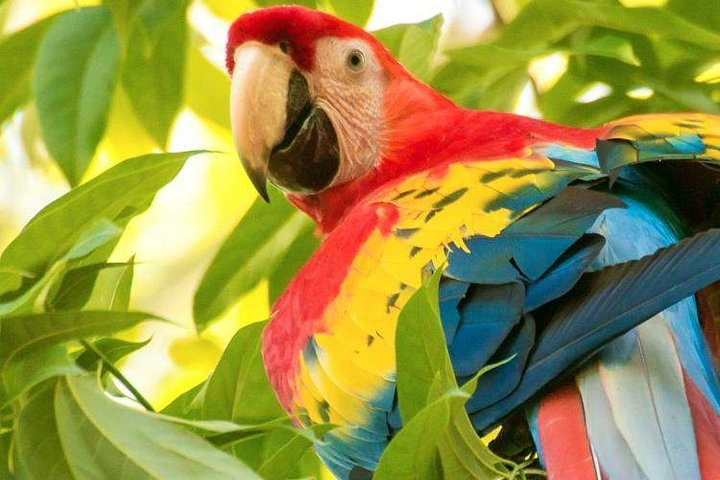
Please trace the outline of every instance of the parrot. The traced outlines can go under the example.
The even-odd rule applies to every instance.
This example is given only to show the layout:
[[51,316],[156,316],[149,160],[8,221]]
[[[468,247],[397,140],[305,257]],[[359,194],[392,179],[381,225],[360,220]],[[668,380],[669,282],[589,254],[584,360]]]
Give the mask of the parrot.
[[550,479],[720,479],[720,392],[717,362],[718,281],[720,277],[720,231],[715,228],[720,155],[720,117],[699,113],[647,114],[625,118],[594,128],[575,128],[510,113],[464,109],[411,75],[371,33],[331,15],[299,6],[276,6],[244,13],[229,26],[225,63],[230,77],[231,134],[245,171],[259,195],[268,201],[268,181],[283,191],[290,203],[315,221],[322,242],[275,303],[262,336],[262,358],[269,382],[282,407],[300,427],[329,424],[334,426],[314,448],[336,478],[370,478],[389,443],[404,428],[397,395],[396,327],[403,308],[431,275],[440,274],[437,302],[447,349],[457,381],[466,382],[489,364],[506,361],[485,373],[464,407],[479,436],[505,424],[525,428]]

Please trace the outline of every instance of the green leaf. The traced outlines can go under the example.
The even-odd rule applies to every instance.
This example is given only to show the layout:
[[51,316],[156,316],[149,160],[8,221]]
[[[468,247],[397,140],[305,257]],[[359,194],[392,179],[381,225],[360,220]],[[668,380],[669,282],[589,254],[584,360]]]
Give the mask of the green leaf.
[[102,6],[70,10],[64,13],[54,22],[40,44],[34,76],[34,91],[40,123],[47,148],[57,162],[70,183],[74,185],[79,183],[105,131],[116,78],[119,56],[119,45],[112,25],[110,11]]
[[260,281],[282,267],[282,255],[298,237],[307,231],[310,221],[305,215],[294,209],[277,191],[270,189],[271,201],[269,205],[258,199],[223,244],[208,268],[195,294],[193,309],[196,327],[201,331],[215,318],[219,316],[243,294],[248,292]]
[[[44,402],[45,411],[53,413],[60,442],[53,442],[52,447],[63,454],[66,464],[74,478],[162,479],[193,478],[234,479],[238,478],[259,479],[257,475],[235,458],[215,448],[198,436],[179,426],[154,415],[135,410],[117,403],[106,396],[99,387],[96,376],[89,374],[79,377],[66,377],[57,383],[52,396]],[[35,478],[48,478],[47,465],[34,465],[38,474]]]
[[278,403],[266,375],[262,359],[261,334],[267,322],[258,322],[244,327],[236,333],[224,352],[219,363],[208,382],[203,409],[203,418],[227,420],[242,424],[259,424],[287,416]]
[[637,66],[640,65],[640,61],[634,51],[631,43],[629,40],[618,35],[603,35],[572,46],[569,52],[574,55],[592,55],[603,56],[616,59],[628,64]]
[[67,353],[66,347],[55,345],[26,356],[3,366],[2,374],[4,393],[4,398],[0,401],[0,405],[6,405],[16,400],[18,396],[24,393],[30,388],[56,376],[81,373],[82,371],[73,361]]
[[57,344],[90,336],[108,334],[127,329],[142,322],[156,317],[146,313],[136,312],[78,311],[70,312],[51,312],[5,317],[0,320],[0,326],[2,333],[0,340],[0,357],[4,364],[4,368],[13,361],[17,361],[28,355],[35,354],[47,348]]
[[[96,223],[92,225],[83,233],[74,246],[36,281],[32,282],[32,277],[24,279],[30,288],[24,289],[20,295],[13,296],[6,301],[0,301],[0,316],[16,315],[38,311],[44,303],[48,305],[49,300],[57,289],[59,284],[56,280],[62,275],[65,269],[71,265],[79,263],[95,252],[111,243],[112,248],[122,231],[118,226],[111,222],[102,219]],[[102,309],[107,309],[103,305]]]
[[419,24],[406,24],[396,25],[373,32],[373,35],[387,47],[399,62],[403,64],[414,76],[421,80],[429,80],[442,24],[442,16],[438,15]]
[[368,20],[372,12],[374,4],[374,0],[327,0],[333,13],[343,19],[363,28]]
[[186,75],[186,82],[193,87],[185,90],[185,102],[195,113],[221,127],[230,130],[229,108],[230,102],[230,79],[225,71],[221,71],[209,62],[201,50],[200,45],[192,45],[188,57]]
[[189,0],[144,0],[134,15],[122,77],[124,86],[138,118],[160,147],[164,148],[175,117],[182,103],[184,86],[187,37],[186,11]]
[[[92,344],[102,355],[113,364],[125,357],[137,351],[147,345],[151,340],[151,338],[140,342],[134,342],[113,338],[102,338]],[[102,361],[94,352],[87,350],[83,350],[81,354],[75,359],[76,364],[86,371],[96,371],[98,366]]]
[[68,462],[61,445],[54,409],[55,403],[55,385],[59,382],[52,382],[36,393],[22,409],[16,421],[14,434],[15,450],[15,458],[14,465],[19,478],[38,480],[48,478],[56,480],[75,480]]
[[432,278],[409,299],[399,316],[396,336],[397,384],[398,399],[404,427],[392,440],[380,460],[374,478],[463,478],[490,479],[501,477],[510,478],[515,465],[496,456],[481,442],[468,417],[464,405],[475,389],[478,377],[503,363],[488,366],[484,368],[462,388],[458,388],[447,350],[439,313],[438,292],[443,269],[437,269]]
[[133,275],[133,263],[101,263],[82,266],[69,270],[64,275],[56,290],[46,303],[46,310],[50,311],[59,310],[80,310],[84,308],[92,310],[110,310],[119,311],[126,310],[129,303],[129,296]]
[[31,285],[33,280],[11,272],[14,270],[32,274],[36,282],[58,260],[68,253],[90,226],[94,225],[102,219],[108,219],[123,228],[130,219],[146,210],[149,206],[158,190],[172,180],[189,157],[200,152],[177,153],[137,157],[123,162],[51,203],[33,218],[5,250],[0,258],[0,296],[21,287],[23,278]]
[[266,375],[262,360],[261,337],[266,321],[245,326],[233,337],[208,383],[205,392],[202,418],[228,420],[241,424],[257,426],[257,430],[241,432],[240,436],[233,433],[220,436],[212,442],[220,444],[233,444],[233,450],[237,456],[254,468],[265,478],[288,478],[296,465],[312,446],[316,435],[321,436],[333,426],[323,425],[307,431],[297,430],[291,427],[287,416],[278,403]]
[[438,300],[438,288],[441,275],[439,269],[428,284],[422,286],[408,301],[399,316],[396,337],[396,351],[398,376],[397,389],[401,414],[404,423],[408,422],[426,405],[436,399],[429,394],[434,390],[440,394],[457,387],[447,350],[439,313]]
[[0,478],[8,480],[14,480],[15,476],[9,471],[9,464],[12,440],[12,434],[11,430],[6,432],[0,433]]
[[130,35],[130,28],[134,13],[141,2],[140,0],[103,0],[102,4],[109,8],[112,14],[113,23],[123,49],[126,50]]
[[272,305],[284,291],[288,284],[295,276],[300,268],[307,262],[318,247],[320,242],[315,232],[315,225],[311,222],[307,222],[306,228],[297,237],[284,253],[280,262],[281,268],[278,268],[268,276],[269,300]]
[[38,47],[47,31],[57,18],[52,16],[33,24],[26,28],[4,38],[0,42],[0,92],[4,92],[0,96],[0,125],[15,111],[26,103],[30,97],[31,81],[32,73]]
[[623,32],[684,40],[704,48],[720,50],[720,33],[691,22],[666,10],[658,8],[625,8],[613,2],[600,2],[581,0],[535,0],[525,7],[515,20],[503,29],[497,42],[502,45],[529,48],[558,40],[580,26],[593,26],[609,28]]
[[463,404],[466,396],[459,391],[452,394],[442,396],[416,414],[393,439],[383,454],[374,473],[373,478],[377,480],[394,479],[443,479],[443,473],[438,448],[450,423],[451,407],[456,404]]
[[161,413],[170,416],[192,420],[200,420],[202,417],[202,411],[207,385],[206,381],[199,384],[180,395],[164,408]]
[[[298,432],[294,432],[284,443],[274,444],[268,449],[270,453],[259,468],[258,473],[264,478],[274,479],[287,478],[292,478],[291,474],[304,455],[309,451],[313,444],[313,438]],[[325,433],[333,428],[329,425],[321,425],[315,427],[313,433],[320,437]]]

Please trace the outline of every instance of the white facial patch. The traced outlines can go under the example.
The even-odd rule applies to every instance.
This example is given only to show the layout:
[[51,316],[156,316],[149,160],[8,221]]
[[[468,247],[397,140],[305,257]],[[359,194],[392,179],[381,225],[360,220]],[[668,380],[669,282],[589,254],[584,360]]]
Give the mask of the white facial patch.
[[[387,81],[382,67],[375,57],[371,48],[363,40],[328,37],[318,40],[316,50],[315,67],[310,79],[315,101],[327,114],[336,130],[341,153],[340,170],[332,185],[337,185],[361,176],[376,165],[380,158],[380,136],[384,119],[383,112],[385,86]],[[362,68],[358,69],[356,63],[358,51],[361,55],[363,62]]]

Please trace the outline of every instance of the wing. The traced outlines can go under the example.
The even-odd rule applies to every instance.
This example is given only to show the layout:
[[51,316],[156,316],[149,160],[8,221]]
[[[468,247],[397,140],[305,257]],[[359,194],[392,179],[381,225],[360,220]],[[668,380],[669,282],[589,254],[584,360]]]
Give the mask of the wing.
[[[418,173],[379,190],[354,210],[326,240],[299,277],[305,289],[290,287],[276,313],[277,324],[314,325],[301,351],[297,374],[290,375],[291,397],[283,403],[293,411],[306,414],[312,422],[340,425],[317,450],[336,473],[344,477],[356,466],[372,471],[394,430],[400,426],[395,403],[395,327],[400,310],[430,270],[447,265],[440,293],[441,314],[453,363],[460,377],[471,375],[488,362],[514,355],[514,360],[485,376],[468,407],[479,430],[491,426],[556,377],[577,365],[604,343],[720,276],[716,269],[690,267],[700,254],[720,258],[716,231],[645,260],[588,275],[588,267],[603,247],[603,237],[588,233],[601,213],[623,205],[606,192],[609,182],[601,180],[614,170],[639,162],[675,158],[715,160],[717,151],[691,142],[684,131],[654,134],[664,146],[652,155],[643,155],[645,142],[634,146],[637,155],[619,154],[605,142],[633,143],[621,135],[624,124],[609,127],[607,138],[599,140],[597,150],[583,150],[566,145],[540,144],[509,158],[457,162]],[[601,299],[626,299],[630,299],[623,311],[603,310]],[[348,249],[358,242],[347,271],[338,276],[336,258],[346,258]],[[308,299],[310,278],[330,294]],[[612,315],[601,330],[595,328],[602,315]],[[647,126],[656,120],[644,117],[631,123]],[[308,317],[307,311],[321,312],[317,317]],[[694,115],[688,122],[700,122]]]

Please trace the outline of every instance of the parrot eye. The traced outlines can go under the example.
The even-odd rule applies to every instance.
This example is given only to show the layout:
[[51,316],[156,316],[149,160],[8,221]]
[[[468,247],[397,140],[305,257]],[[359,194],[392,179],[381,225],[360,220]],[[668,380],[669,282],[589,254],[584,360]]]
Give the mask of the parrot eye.
[[359,72],[364,68],[365,64],[365,57],[362,51],[355,49],[348,53],[346,60],[346,64],[349,69],[355,72]]
[[287,54],[288,53],[290,49],[290,45],[288,41],[284,40],[283,40],[279,42],[279,47],[282,52]]

